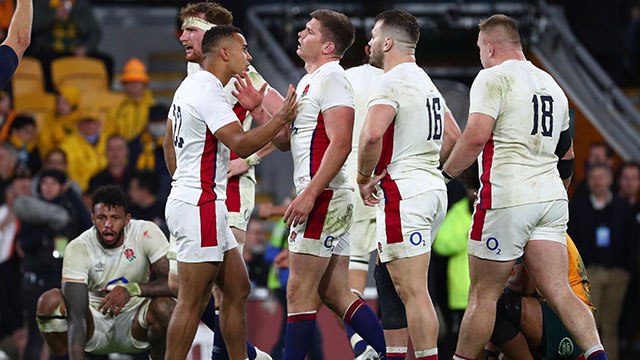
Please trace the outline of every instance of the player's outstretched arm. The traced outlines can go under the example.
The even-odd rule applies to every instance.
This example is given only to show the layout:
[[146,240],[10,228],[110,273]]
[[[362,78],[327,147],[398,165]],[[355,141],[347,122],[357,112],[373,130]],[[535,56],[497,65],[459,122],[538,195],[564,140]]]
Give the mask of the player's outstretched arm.
[[77,282],[62,281],[62,294],[66,305],[68,328],[68,348],[70,360],[80,360],[84,359],[84,353],[87,337],[87,321],[86,317],[89,310],[88,289],[86,284]]
[[228,147],[231,151],[244,158],[249,156],[267,144],[286,125],[295,119],[297,112],[296,92],[290,84],[289,90],[282,109],[263,125],[254,128],[246,132],[242,128],[238,122],[233,122],[226,125],[216,131],[214,135]]
[[14,51],[20,60],[30,43],[31,39],[31,33],[33,18],[33,7],[32,0],[17,0],[14,14],[9,27],[7,36],[2,45],[9,45]]
[[451,112],[445,112],[444,131],[443,142],[440,153],[440,164],[442,164],[446,161],[450,154],[457,140],[461,136],[461,131]]
[[450,176],[455,177],[459,175],[472,164],[483,149],[491,134],[495,121],[493,117],[480,113],[471,113],[469,117],[465,130],[457,141],[449,157],[443,166],[443,170]]
[[351,150],[351,146],[354,116],[354,109],[346,106],[337,106],[321,112],[325,123],[325,128],[329,144],[318,169],[311,181],[304,191],[292,201],[284,215],[284,220],[288,226],[304,222],[311,211],[316,199],[335,177],[343,166],[345,161]]
[[173,143],[173,139],[172,126],[171,119],[167,119],[166,129],[164,138],[163,143],[163,152],[165,161],[168,171],[171,176],[175,173],[176,167],[176,158],[175,151]]

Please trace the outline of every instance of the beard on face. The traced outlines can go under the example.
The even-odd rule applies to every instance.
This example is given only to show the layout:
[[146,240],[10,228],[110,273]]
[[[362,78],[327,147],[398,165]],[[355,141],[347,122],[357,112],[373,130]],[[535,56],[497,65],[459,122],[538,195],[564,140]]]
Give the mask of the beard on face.
[[374,52],[372,48],[372,51],[369,57],[369,64],[377,68],[383,69],[384,62],[383,61],[383,54],[381,50],[378,54],[378,52]]
[[100,243],[102,244],[104,248],[114,248],[123,237],[124,233],[124,226],[119,232],[115,233],[114,239],[112,243],[107,242],[107,241],[102,233],[103,232],[97,231],[97,232]]

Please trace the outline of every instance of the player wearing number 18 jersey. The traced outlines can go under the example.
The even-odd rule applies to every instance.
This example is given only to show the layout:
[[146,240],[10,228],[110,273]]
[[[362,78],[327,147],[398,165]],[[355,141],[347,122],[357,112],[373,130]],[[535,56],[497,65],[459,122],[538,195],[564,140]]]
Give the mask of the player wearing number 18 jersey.
[[496,311],[496,301],[506,282],[517,258],[521,257],[534,284],[561,319],[589,360],[606,359],[590,310],[571,290],[567,282],[566,231],[568,216],[567,197],[561,182],[568,186],[572,171],[573,148],[569,127],[568,102],[562,90],[550,75],[532,65],[524,56],[516,24],[511,18],[503,15],[495,15],[481,23],[477,44],[480,50],[480,58],[484,68],[475,79],[471,89],[469,118],[465,130],[443,168],[443,174],[447,179],[458,175],[477,158],[481,185],[469,237],[468,246],[471,281],[468,306],[463,319],[454,359],[475,358],[489,338]]

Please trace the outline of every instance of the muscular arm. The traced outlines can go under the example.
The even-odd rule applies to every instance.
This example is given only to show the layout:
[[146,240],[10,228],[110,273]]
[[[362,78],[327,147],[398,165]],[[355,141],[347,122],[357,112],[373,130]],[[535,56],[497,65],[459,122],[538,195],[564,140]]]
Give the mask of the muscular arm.
[[293,200],[285,212],[284,219],[288,226],[297,226],[297,224],[305,222],[307,217],[313,208],[316,199],[335,177],[339,172],[351,150],[351,146],[354,116],[354,109],[346,106],[337,106],[321,112],[325,123],[325,130],[329,140],[329,144],[318,169],[309,184],[300,195]]
[[[564,155],[560,160],[563,161],[572,160],[576,157],[575,156],[573,148],[573,142],[572,142],[570,147]],[[565,187],[565,189],[568,189],[572,179],[572,175],[571,175],[565,179],[563,179],[563,183]]]
[[[271,114],[278,112],[282,108],[283,104],[283,99],[281,95],[275,90],[271,89],[265,96],[263,103],[264,109]],[[290,151],[290,144],[291,126],[285,126],[271,141],[275,146],[277,148],[282,151]]]
[[68,336],[69,360],[80,360],[84,359],[84,353],[87,337],[87,314],[89,310],[88,290],[86,284],[68,281],[62,281],[62,292],[66,306],[68,327]]
[[156,280],[141,284],[140,285],[141,292],[141,296],[146,297],[169,296],[173,296],[173,294],[169,288],[168,284],[169,264],[169,260],[164,256],[152,264],[153,271],[156,276]]
[[9,27],[7,36],[2,45],[9,45],[15,52],[20,60],[31,41],[31,33],[33,18],[33,7],[32,0],[17,0],[16,7],[14,14]]
[[487,115],[479,113],[472,113],[469,117],[466,127],[464,131],[457,141],[450,155],[442,168],[449,174],[454,177],[459,175],[475,161],[489,139],[495,122],[495,119]]
[[292,86],[290,86],[288,94],[285,100],[283,108],[269,120],[265,123],[246,132],[244,132],[241,126],[238,122],[233,122],[226,125],[216,131],[214,135],[228,147],[231,151],[244,158],[247,157],[264,146],[287,124],[294,119],[297,112],[297,102],[295,101],[296,95]]
[[325,110],[322,114],[325,122],[325,129],[329,140],[329,144],[318,169],[304,192],[308,192],[314,199],[323,191],[339,172],[351,150],[351,144],[353,128],[354,114],[354,109],[346,106],[340,106]]
[[461,131],[451,112],[447,111],[445,114],[444,133],[443,142],[440,153],[440,163],[442,164],[446,161],[450,154],[457,140],[461,136]]
[[170,119],[167,119],[166,129],[164,138],[163,143],[163,150],[165,161],[169,173],[173,178],[176,168],[176,158],[175,151],[172,140],[173,139],[172,128],[172,124]]
[[372,174],[380,156],[382,145],[382,138],[395,117],[395,111],[393,107],[388,105],[379,104],[371,107],[367,113],[360,136],[358,148],[358,172],[367,175]]

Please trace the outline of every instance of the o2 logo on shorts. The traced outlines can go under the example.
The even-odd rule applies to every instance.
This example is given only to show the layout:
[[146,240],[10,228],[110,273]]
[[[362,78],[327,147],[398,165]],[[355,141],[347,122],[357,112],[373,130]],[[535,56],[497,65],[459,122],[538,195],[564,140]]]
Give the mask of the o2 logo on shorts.
[[334,245],[333,244],[333,240],[336,238],[332,236],[327,236],[325,240],[324,241],[324,246],[328,249],[333,249]]
[[418,246],[423,245],[421,246],[426,246],[426,243],[422,236],[419,232],[415,232],[411,234],[409,239],[411,244],[415,246]]
[[490,251],[495,252],[496,252],[496,255],[500,255],[501,253],[501,249],[499,248],[499,244],[498,240],[494,237],[491,237],[487,239],[486,244],[487,247]]
[[558,353],[561,357],[566,358],[567,358],[573,353],[574,349],[574,345],[572,340],[568,337],[563,337],[559,343],[558,348]]

